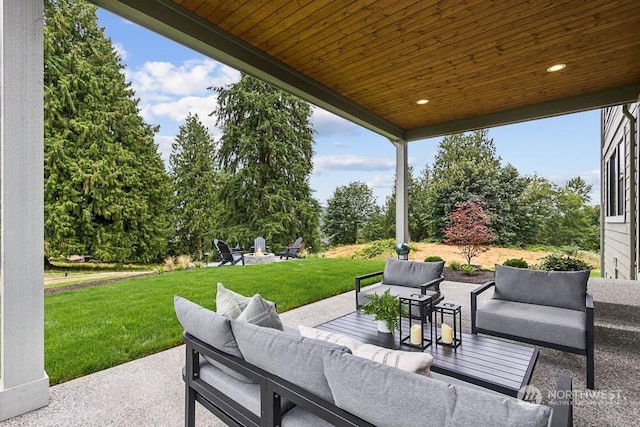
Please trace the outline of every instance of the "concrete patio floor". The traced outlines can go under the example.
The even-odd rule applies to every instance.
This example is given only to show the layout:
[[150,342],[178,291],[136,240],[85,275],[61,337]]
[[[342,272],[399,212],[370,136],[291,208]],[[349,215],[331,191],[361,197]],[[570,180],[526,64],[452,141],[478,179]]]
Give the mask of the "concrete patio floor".
[[[640,283],[591,279],[588,285],[596,302],[596,390],[602,393],[587,396],[584,382],[585,358],[548,349],[542,349],[531,383],[545,392],[553,389],[556,375],[567,374],[574,376],[574,391],[579,393],[574,406],[574,421],[576,426],[589,425],[629,426],[637,425],[640,415]],[[180,375],[184,361],[184,345],[90,375],[51,387],[51,401],[47,407],[4,422],[1,426],[184,426],[184,386]],[[283,322],[290,326],[304,325],[314,326],[354,310],[354,296],[352,291],[280,314]],[[469,333],[469,293],[476,285],[443,281],[442,288],[446,301],[456,301],[463,304],[463,329]],[[196,426],[223,426],[224,424],[197,404]]]

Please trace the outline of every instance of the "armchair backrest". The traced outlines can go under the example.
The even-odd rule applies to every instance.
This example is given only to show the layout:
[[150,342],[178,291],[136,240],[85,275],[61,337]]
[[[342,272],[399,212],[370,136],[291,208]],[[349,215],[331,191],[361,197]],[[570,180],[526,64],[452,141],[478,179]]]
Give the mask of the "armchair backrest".
[[232,252],[228,246],[225,242],[217,239],[214,239],[214,244],[219,252],[220,256],[223,260],[228,260],[233,261],[234,259],[232,253]]
[[441,277],[444,266],[444,261],[434,262],[425,262],[398,260],[391,258],[387,258],[383,274],[382,284],[420,288],[424,284]]
[[259,248],[261,252],[266,253],[266,243],[264,238],[260,236],[261,237],[257,237],[254,241],[254,252],[258,252]]
[[586,310],[586,300],[587,284],[589,276],[589,270],[577,271],[549,271],[517,268],[500,265],[495,265],[495,289],[493,298],[503,300],[572,309],[582,311]]

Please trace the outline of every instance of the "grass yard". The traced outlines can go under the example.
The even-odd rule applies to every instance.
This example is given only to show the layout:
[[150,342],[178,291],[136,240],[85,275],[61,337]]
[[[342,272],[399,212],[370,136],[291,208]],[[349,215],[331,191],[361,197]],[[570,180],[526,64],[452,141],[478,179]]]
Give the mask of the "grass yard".
[[383,269],[384,261],[312,258],[305,260],[240,267],[204,268],[134,278],[107,285],[91,287],[45,295],[45,368],[53,385],[170,348],[182,343],[182,330],[173,312],[173,295],[180,295],[215,311],[215,291],[217,282],[222,282],[226,287],[245,295],[261,294],[265,298],[276,302],[279,313],[353,289],[355,276]]

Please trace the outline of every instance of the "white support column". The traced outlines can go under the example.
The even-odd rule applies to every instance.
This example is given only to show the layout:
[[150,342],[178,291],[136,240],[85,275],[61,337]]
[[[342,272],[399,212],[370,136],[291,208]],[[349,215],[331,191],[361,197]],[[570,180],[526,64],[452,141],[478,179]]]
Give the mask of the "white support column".
[[44,370],[44,297],[43,274],[44,197],[43,188],[43,0],[0,0],[1,37],[0,42],[0,163],[1,175],[0,300],[0,335],[0,421],[47,405],[49,401],[49,379]]
[[396,243],[409,242],[410,237],[409,232],[408,201],[408,182],[407,178],[408,168],[408,143],[405,141],[393,141],[396,148]]

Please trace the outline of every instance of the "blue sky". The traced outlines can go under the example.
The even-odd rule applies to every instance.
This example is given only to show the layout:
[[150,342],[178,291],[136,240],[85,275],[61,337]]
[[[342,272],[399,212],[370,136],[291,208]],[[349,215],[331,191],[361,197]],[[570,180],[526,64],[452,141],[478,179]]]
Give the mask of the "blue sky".
[[[215,118],[208,115],[217,107],[215,94],[205,88],[230,84],[239,80],[239,72],[104,10],[98,10],[99,23],[111,39],[126,68],[125,74],[140,100],[141,114],[148,123],[161,126],[155,139],[167,164],[172,141],[188,112],[197,113],[216,140],[221,134],[215,127]],[[599,165],[600,139],[600,110],[587,112],[489,129],[489,133],[504,164],[511,163],[522,175],[539,174],[559,184],[564,184],[571,177],[580,176],[593,186],[592,203],[598,203],[600,191]],[[395,170],[395,149],[387,139],[325,111],[315,107],[312,120],[317,133],[315,139],[314,171],[310,181],[316,197],[324,206],[337,186],[346,185],[353,181],[366,182],[372,189],[380,205],[391,192]],[[433,138],[409,143],[409,162],[418,174],[427,163],[432,164],[441,138]]]

